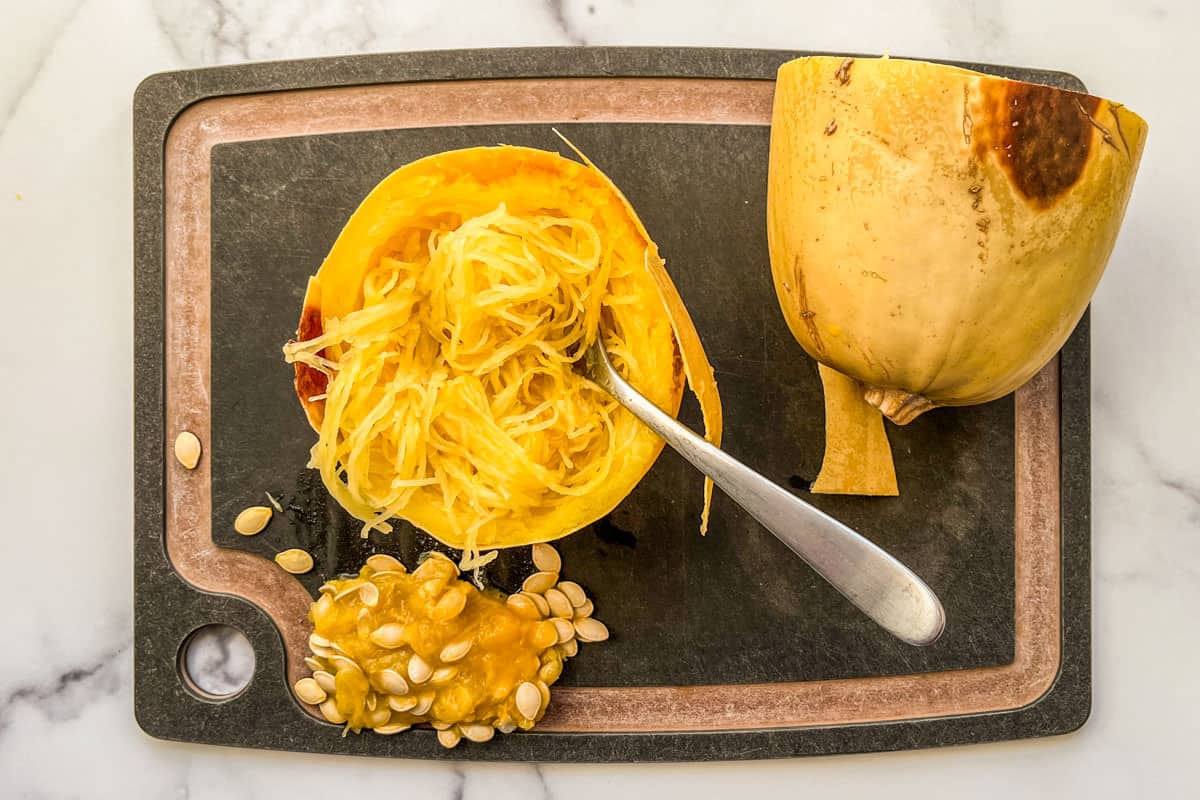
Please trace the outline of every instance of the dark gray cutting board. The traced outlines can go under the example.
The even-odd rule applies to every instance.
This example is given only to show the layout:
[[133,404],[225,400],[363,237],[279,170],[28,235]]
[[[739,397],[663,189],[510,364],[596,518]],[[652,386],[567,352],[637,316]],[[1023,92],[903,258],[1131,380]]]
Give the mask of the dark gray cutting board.
[[[603,168],[626,193],[658,244],[713,361],[726,412],[725,448],[865,534],[915,569],[941,597],[950,620],[944,637],[931,648],[911,648],[878,629],[719,492],[708,537],[699,536],[700,479],[678,456],[667,450],[634,493],[609,517],[558,543],[571,578],[585,584],[615,636],[572,660],[560,683],[566,686],[682,686],[860,678],[993,667],[1014,659],[1014,404],[1011,397],[973,408],[937,410],[903,428],[888,426],[902,492],[898,499],[809,495],[823,450],[823,409],[817,369],[789,335],[774,298],[764,231],[768,130],[766,126],[717,124],[561,123],[556,126]],[[282,679],[282,653],[270,619],[238,600],[199,593],[174,576],[163,551],[163,366],[162,200],[164,135],[175,114],[195,99],[273,89],[453,78],[624,74],[766,79],[793,53],[752,51],[576,49],[423,54],[260,65],[157,76],[141,89],[136,103],[138,355],[137,707],[140,724],[153,735],[196,741],[317,751],[489,759],[644,760],[758,757],[914,747],[1058,733],[1079,727],[1089,708],[1088,348],[1085,319],[1061,357],[1062,459],[1070,468],[1062,488],[1062,668],[1053,689],[1032,706],[988,714],[848,726],[697,732],[514,735],[483,745],[441,752],[425,733],[345,738],[297,710]],[[304,287],[362,196],[399,164],[442,150],[501,142],[564,151],[548,123],[360,131],[217,144],[211,152],[211,389],[212,541],[267,556],[292,546],[313,552],[317,568],[299,579],[312,594],[328,576],[356,570],[372,552],[392,552],[410,564],[434,542],[406,525],[366,541],[304,464],[314,436],[298,407],[279,347],[294,333]],[[181,687],[174,663],[182,634],[204,622],[228,622],[247,632],[258,653],[256,677],[245,693],[222,704],[199,700]],[[240,537],[227,524],[245,505],[261,503],[263,489],[284,500],[285,515],[257,538]],[[487,568],[489,581],[510,590],[529,572],[528,549],[522,547]],[[1078,87],[1077,80],[1055,73],[1004,70],[1008,75]],[[698,428],[698,409],[688,400],[681,418]]]

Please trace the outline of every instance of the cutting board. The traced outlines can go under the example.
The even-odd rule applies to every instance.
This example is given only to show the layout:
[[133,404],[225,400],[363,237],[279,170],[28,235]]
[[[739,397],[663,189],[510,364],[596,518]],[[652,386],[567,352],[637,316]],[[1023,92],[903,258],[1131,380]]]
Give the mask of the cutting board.
[[[764,227],[769,126],[775,69],[800,53],[744,50],[585,48],[432,52],[262,64],[162,74],[147,78],[135,96],[136,471],[135,704],[138,722],[150,735],[183,741],[305,751],[450,759],[623,761],[739,759],[923,747],[1064,733],[1081,726],[1090,711],[1089,546],[1089,361],[1086,317],[1059,355],[1015,395],[978,407],[937,410],[902,428],[889,426],[902,496],[869,498],[810,495],[823,450],[823,407],[817,369],[789,335],[773,294]],[[622,187],[657,242],[714,364],[726,415],[726,449],[864,534],[908,564],[940,595],[948,615],[946,634],[928,649],[904,645],[877,628],[745,513],[718,493],[709,534],[699,535],[700,477],[670,450],[614,513],[558,543],[570,578],[584,584],[614,636],[571,659],[538,729],[444,751],[430,731],[346,736],[297,702],[288,687],[306,672],[307,605],[326,578],[357,570],[372,552],[392,553],[409,564],[439,544],[407,524],[365,540],[305,464],[314,439],[295,398],[280,346],[294,334],[305,285],[358,202],[380,179],[404,163],[441,150],[503,143],[567,152],[553,128],[565,134]],[[238,627],[255,649],[255,673],[244,691],[223,699],[200,693],[180,672],[180,649],[194,631],[215,623]],[[259,537],[239,536],[231,520],[269,491],[285,509]],[[491,584],[513,590],[532,569],[527,547],[505,553],[486,570]],[[1081,90],[1078,79],[1056,72],[967,64],[1005,76]],[[170,454],[181,430],[197,433],[205,454],[195,471],[184,470]],[[314,571],[293,577],[269,559],[291,546],[314,554]],[[699,428],[699,409],[686,401],[680,418]]]

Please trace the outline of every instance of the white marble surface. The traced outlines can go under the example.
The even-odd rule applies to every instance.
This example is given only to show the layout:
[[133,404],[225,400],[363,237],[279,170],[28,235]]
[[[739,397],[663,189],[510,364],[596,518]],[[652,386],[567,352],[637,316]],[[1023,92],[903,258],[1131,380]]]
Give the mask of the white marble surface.
[[[311,797],[358,790],[426,798],[808,795],[812,796],[1195,797],[1197,781],[1191,761],[1200,735],[1200,655],[1195,610],[1200,604],[1200,440],[1187,400],[1199,394],[1194,307],[1200,286],[1196,257],[1200,175],[1194,143],[1200,117],[1190,91],[1199,77],[1194,54],[1200,11],[1186,0],[1051,3],[1044,0],[868,2],[694,2],[492,0],[465,11],[466,3],[315,0],[0,0],[0,275],[6,312],[0,316],[0,366],[10,383],[2,402],[0,484],[5,512],[0,551],[5,577],[4,639],[10,655],[0,660],[0,797]],[[1076,736],[912,753],[753,763],[638,766],[485,766],[356,760],[186,746],[150,740],[134,726],[131,696],[131,96],[137,81],[151,72],[237,61],[394,50],[569,43],[713,45],[872,51],[1057,67],[1077,73],[1098,93],[1122,100],[1150,120],[1151,135],[1122,236],[1094,304],[1094,565],[1095,701],[1092,719]]]

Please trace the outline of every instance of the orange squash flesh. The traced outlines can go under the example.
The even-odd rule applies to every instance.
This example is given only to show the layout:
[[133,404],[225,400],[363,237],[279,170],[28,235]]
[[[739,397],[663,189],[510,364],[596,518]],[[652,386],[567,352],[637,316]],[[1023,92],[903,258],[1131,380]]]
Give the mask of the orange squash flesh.
[[[318,340],[324,346],[295,363],[295,391],[311,425],[322,435],[313,456],[332,495],[367,526],[387,530],[386,516],[404,518],[449,545],[472,550],[515,546],[560,538],[606,515],[631,491],[655,460],[664,443],[623,409],[610,406],[579,377],[553,358],[555,392],[571,391],[571,401],[555,405],[556,412],[609,415],[608,446],[588,445],[582,455],[563,442],[570,425],[553,423],[542,438],[528,424],[510,436],[505,426],[519,414],[493,420],[484,409],[478,431],[463,413],[453,418],[456,428],[439,419],[421,420],[435,436],[451,437],[457,461],[440,474],[436,456],[414,475],[388,466],[402,452],[373,442],[356,451],[369,468],[356,475],[342,463],[317,457],[327,445],[347,456],[345,442],[364,433],[326,422],[329,399],[337,396],[340,411],[357,389],[338,385],[340,366],[352,360],[354,346],[329,337],[362,315],[365,304],[394,300],[399,288],[375,297],[381,269],[399,263],[399,282],[421,283],[423,271],[439,265],[468,285],[467,303],[446,301],[439,313],[487,306],[480,293],[519,293],[520,281],[485,281],[478,277],[504,260],[491,251],[472,261],[471,242],[495,243],[521,255],[513,241],[532,225],[548,235],[526,240],[525,250],[569,251],[545,278],[549,285],[594,256],[596,271],[578,277],[579,314],[598,319],[598,330],[628,380],[661,408],[677,414],[686,379],[699,397],[709,441],[720,442],[721,408],[710,363],[653,241],[623,195],[600,170],[539,149],[503,146],[445,152],[408,164],[381,181],[352,216],[307,289],[295,347]],[[434,295],[461,290],[456,286],[412,289],[414,321],[396,326],[404,337],[440,336]],[[504,382],[494,376],[464,376],[446,361],[448,344],[442,339],[434,364],[449,384],[467,386],[479,409],[504,392]],[[546,308],[529,303],[503,306],[504,319],[542,319],[554,314],[576,320],[570,304]],[[559,495],[549,491],[542,502],[535,480],[548,451],[564,455],[547,474],[567,484]],[[463,273],[442,263],[452,243],[467,248],[455,264],[477,264]],[[577,490],[572,471],[601,470],[607,477]],[[379,501],[389,482],[402,484],[407,497],[391,506]],[[407,358],[427,357],[436,347],[423,340]],[[507,481],[504,470],[521,462],[522,480]],[[509,513],[503,500],[508,491],[522,492]],[[414,413],[411,401],[396,401],[397,413]],[[534,399],[529,401],[530,412],[550,413]],[[379,377],[371,391],[384,395]],[[711,489],[706,482],[704,521]],[[486,330],[475,341],[490,341]]]

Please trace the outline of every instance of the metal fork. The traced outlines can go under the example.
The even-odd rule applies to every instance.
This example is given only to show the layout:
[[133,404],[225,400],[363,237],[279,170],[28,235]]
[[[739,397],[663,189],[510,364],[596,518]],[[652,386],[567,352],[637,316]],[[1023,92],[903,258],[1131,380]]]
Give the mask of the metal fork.
[[653,404],[616,373],[598,337],[583,358],[584,375],[605,390],[714,483],[876,623],[900,639],[913,645],[926,646],[937,640],[945,626],[945,612],[935,593],[904,564],[847,526],[754,471],[704,439]]

